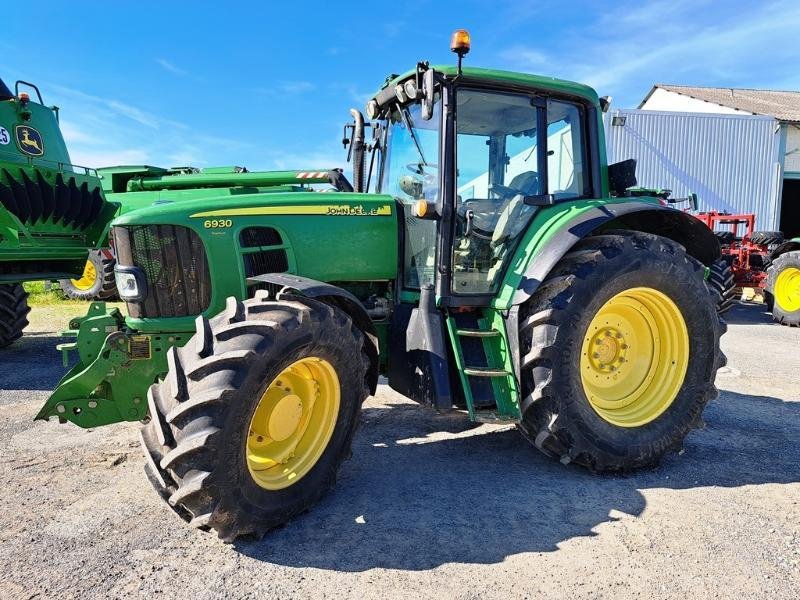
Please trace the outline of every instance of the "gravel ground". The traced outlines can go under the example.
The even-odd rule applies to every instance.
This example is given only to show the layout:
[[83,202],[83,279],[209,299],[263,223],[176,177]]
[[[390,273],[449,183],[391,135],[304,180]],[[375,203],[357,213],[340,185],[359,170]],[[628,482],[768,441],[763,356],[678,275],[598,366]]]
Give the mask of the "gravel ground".
[[36,310],[29,336],[0,355],[0,510],[0,598],[230,597],[277,598],[541,597],[578,598],[766,597],[796,599],[800,594],[800,331],[774,325],[757,304],[734,308],[723,344],[730,364],[716,379],[723,393],[705,412],[707,427],[689,436],[683,453],[669,457],[659,469],[626,477],[600,477],[550,461],[526,444],[512,428],[471,424],[459,417],[435,417],[383,386],[366,404],[352,459],[343,467],[336,490],[312,511],[259,541],[228,545],[188,527],[163,506],[144,476],[135,423],[90,430],[31,420],[62,373],[55,332],[65,321],[62,308]]

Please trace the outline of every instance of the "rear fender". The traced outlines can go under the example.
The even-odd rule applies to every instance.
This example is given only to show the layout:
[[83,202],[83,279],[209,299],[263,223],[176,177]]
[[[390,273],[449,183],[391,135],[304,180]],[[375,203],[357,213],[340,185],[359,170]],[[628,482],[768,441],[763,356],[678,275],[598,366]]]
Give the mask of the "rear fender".
[[530,298],[551,270],[576,243],[589,235],[612,229],[625,229],[641,231],[667,237],[684,246],[687,252],[708,267],[721,256],[719,243],[713,232],[697,219],[686,213],[651,202],[626,202],[586,205],[568,218],[558,219],[554,226],[555,232],[543,239],[525,238],[512,264],[523,265],[517,269],[511,269],[504,282],[504,289],[499,299],[505,295],[508,299],[505,306],[498,302],[495,308],[509,308],[520,304]]

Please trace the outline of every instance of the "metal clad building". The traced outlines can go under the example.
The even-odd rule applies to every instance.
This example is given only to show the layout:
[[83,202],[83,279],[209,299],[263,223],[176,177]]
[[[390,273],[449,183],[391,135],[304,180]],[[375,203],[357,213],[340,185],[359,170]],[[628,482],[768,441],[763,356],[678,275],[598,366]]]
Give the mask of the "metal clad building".
[[640,186],[671,189],[674,197],[685,197],[691,193],[697,193],[700,211],[715,210],[736,213],[757,213],[756,227],[760,230],[779,230],[782,168],[782,139],[779,122],[774,117],[757,115],[693,113],[644,110],[612,109],[605,117],[606,140],[609,164],[634,157],[637,161],[636,175]]

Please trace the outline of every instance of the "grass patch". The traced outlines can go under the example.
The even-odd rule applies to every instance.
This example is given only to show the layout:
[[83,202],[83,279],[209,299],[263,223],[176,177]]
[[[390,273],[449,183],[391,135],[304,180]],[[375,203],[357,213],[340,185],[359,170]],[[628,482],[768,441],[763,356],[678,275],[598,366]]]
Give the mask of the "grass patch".
[[63,295],[57,285],[51,285],[48,290],[43,281],[23,283],[23,287],[29,293],[28,302],[30,306],[51,306],[55,304],[69,304],[73,305],[88,304],[84,301],[69,299]]

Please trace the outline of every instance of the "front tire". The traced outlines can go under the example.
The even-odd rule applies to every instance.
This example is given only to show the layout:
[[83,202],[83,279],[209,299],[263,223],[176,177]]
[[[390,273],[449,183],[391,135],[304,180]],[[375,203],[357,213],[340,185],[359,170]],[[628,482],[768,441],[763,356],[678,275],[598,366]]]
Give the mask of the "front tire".
[[28,295],[21,284],[0,284],[0,348],[6,347],[21,337],[24,329],[28,324],[27,316],[30,311],[27,301]]
[[800,251],[791,251],[778,256],[770,265],[767,270],[766,291],[767,302],[775,321],[785,326],[800,326]]
[[717,369],[726,363],[718,344],[725,327],[715,313],[715,296],[704,283],[704,267],[675,242],[659,236],[636,232],[616,232],[583,239],[562,259],[522,309],[520,317],[521,370],[523,394],[521,432],[536,447],[564,463],[575,462],[597,472],[626,471],[656,465],[665,453],[679,449],[687,433],[702,423],[701,414],[707,402],[718,394],[714,382]]
[[146,469],[150,481],[180,516],[196,527],[215,530],[226,542],[246,534],[261,535],[311,507],[333,487],[340,463],[348,456],[362,401],[368,396],[367,375],[370,360],[364,352],[365,337],[342,310],[314,300],[294,296],[271,302],[261,292],[253,299],[241,302],[229,297],[227,311],[210,320],[198,317],[197,332],[183,348],[169,350],[169,371],[164,381],[150,387],[150,422],[142,428],[142,441],[148,461]]

